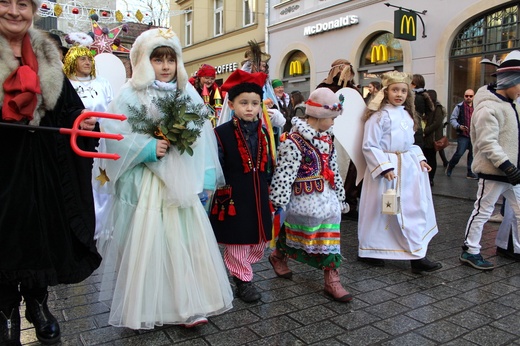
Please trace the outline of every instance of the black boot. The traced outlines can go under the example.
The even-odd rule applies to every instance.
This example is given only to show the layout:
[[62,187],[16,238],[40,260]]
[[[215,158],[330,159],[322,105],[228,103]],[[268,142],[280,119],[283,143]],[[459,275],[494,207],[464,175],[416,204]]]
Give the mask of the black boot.
[[46,294],[40,303],[36,298],[29,297],[25,297],[26,307],[25,318],[34,325],[37,338],[41,343],[48,345],[54,344],[60,342],[60,328],[57,320],[50,312],[47,305],[48,294]]
[[21,346],[20,339],[20,315],[18,306],[11,308],[0,309],[0,345],[4,346]]
[[437,262],[432,262],[425,257],[424,258],[415,260],[410,260],[411,264],[411,269],[412,273],[419,274],[422,272],[431,272],[439,269],[443,267],[442,266],[441,263]]
[[236,294],[236,296],[246,303],[252,303],[257,301],[260,300],[261,296],[260,294],[252,283],[253,282],[242,281],[239,279],[235,277],[233,277],[235,283],[237,287]]

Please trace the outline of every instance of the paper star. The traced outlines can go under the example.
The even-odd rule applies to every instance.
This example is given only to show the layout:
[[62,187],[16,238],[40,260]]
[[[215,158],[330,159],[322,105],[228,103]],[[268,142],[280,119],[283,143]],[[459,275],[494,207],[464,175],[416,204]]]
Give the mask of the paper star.
[[100,181],[100,185],[102,186],[106,183],[111,181],[110,180],[106,172],[106,170],[99,167],[100,175],[98,175],[95,179],[99,181]]
[[94,34],[94,42],[88,47],[96,53],[94,54],[107,53],[112,53],[115,49],[115,51],[128,53],[130,50],[120,45],[113,44],[114,42],[122,30],[122,26],[119,26],[110,30],[106,28],[102,28],[97,21],[93,20],[91,22],[92,33]]

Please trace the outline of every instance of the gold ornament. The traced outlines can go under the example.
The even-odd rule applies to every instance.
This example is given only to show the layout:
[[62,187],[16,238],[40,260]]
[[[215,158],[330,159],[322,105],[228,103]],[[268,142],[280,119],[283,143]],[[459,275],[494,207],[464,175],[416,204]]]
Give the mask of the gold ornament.
[[169,39],[175,36],[175,34],[171,28],[170,28],[166,30],[160,29],[159,28],[158,34],[163,37],[167,39]]
[[117,10],[115,14],[116,21],[118,22],[122,22],[123,20],[123,15],[121,11],[119,10]]
[[142,21],[143,17],[143,15],[140,10],[137,10],[136,14],[135,15],[136,19],[140,22]]
[[96,14],[96,12],[93,8],[91,9],[90,10],[88,14],[89,14],[89,17],[94,14]]
[[59,4],[55,4],[54,7],[54,15],[55,13],[56,17],[61,17],[59,16],[63,13],[63,9],[61,5]]
[[99,167],[100,175],[98,175],[95,179],[99,181],[100,181],[100,185],[102,186],[106,183],[111,181],[107,175],[106,170]]

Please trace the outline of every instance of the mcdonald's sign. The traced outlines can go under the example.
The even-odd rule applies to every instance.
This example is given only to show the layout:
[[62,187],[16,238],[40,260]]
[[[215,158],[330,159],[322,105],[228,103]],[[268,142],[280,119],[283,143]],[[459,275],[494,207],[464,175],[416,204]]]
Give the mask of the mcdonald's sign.
[[388,60],[388,51],[387,47],[381,44],[376,46],[376,45],[372,47],[371,52],[371,63],[386,63]]
[[289,68],[289,75],[293,76],[294,75],[301,75],[302,73],[302,65],[300,61],[294,60],[295,61],[291,61]]
[[394,37],[400,39],[411,41],[416,40],[416,35],[417,17],[416,13],[400,10],[396,10],[394,13]]

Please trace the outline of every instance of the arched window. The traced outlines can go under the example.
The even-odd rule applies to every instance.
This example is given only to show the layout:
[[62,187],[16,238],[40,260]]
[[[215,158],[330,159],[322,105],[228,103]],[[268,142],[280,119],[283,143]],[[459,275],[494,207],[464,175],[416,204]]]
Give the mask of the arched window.
[[292,78],[304,76],[308,76],[310,73],[310,68],[307,56],[301,51],[297,50],[292,53],[289,58],[284,68],[284,79],[288,78]]
[[497,61],[504,58],[509,52],[520,45],[519,5],[517,1],[517,5],[509,6],[496,9],[470,21],[460,29],[452,44],[450,55],[450,80],[448,98],[448,108],[452,110],[455,105],[463,100],[464,91],[470,88],[476,91],[480,86],[494,82],[495,78],[491,75],[497,67],[487,64],[480,64],[481,60]]
[[395,70],[402,71],[403,67],[403,53],[401,45],[398,39],[395,39],[393,34],[388,32],[383,32],[375,35],[366,45],[361,56],[358,70],[359,74],[359,83],[362,88],[363,96],[366,96],[368,84],[372,81],[380,81],[380,75],[385,72]]

